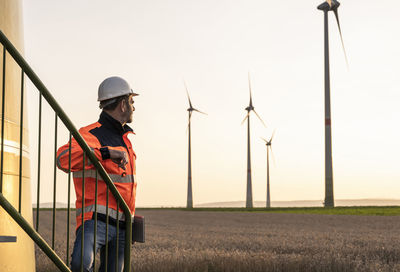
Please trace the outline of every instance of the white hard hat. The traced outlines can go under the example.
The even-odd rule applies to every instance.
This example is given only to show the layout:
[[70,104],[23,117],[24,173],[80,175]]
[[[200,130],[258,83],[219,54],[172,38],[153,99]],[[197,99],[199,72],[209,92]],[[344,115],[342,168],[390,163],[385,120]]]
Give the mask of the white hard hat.
[[133,92],[133,91],[127,81],[120,77],[114,76],[112,77],[107,78],[99,85],[98,92],[98,101],[102,101],[107,100],[118,97],[131,94],[136,97],[138,94]]

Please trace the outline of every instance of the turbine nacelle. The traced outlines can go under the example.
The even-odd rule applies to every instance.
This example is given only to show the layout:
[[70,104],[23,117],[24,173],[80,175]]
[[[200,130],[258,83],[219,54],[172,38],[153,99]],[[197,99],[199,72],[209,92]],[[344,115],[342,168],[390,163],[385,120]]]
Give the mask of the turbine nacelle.
[[263,139],[265,138],[260,138],[266,143],[267,151],[268,153],[268,148],[271,152],[271,153],[274,164],[275,166],[275,158],[274,154],[272,150],[272,141],[275,133],[275,129],[270,139],[269,140]]
[[272,144],[272,139],[269,140],[269,141],[263,138],[260,138],[265,142],[266,146],[271,146]]
[[272,145],[272,141],[275,134],[275,130],[274,130],[270,139],[268,140],[267,140],[263,138],[261,138],[266,144],[267,146],[271,146]]
[[328,11],[332,11],[337,10],[337,9],[340,5],[340,3],[338,1],[334,0],[329,1],[327,0],[327,1],[321,4],[317,7],[319,10]]
[[255,111],[253,110],[255,109],[252,105],[245,108],[245,110],[249,112],[251,111]]

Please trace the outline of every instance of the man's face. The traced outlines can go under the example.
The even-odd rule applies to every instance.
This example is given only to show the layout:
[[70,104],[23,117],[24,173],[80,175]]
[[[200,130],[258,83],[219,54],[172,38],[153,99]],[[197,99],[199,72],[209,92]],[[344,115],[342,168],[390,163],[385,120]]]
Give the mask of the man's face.
[[135,107],[133,106],[134,102],[133,97],[131,94],[129,97],[130,98],[124,99],[126,107],[125,116],[126,123],[131,123],[133,120],[133,111],[135,111]]

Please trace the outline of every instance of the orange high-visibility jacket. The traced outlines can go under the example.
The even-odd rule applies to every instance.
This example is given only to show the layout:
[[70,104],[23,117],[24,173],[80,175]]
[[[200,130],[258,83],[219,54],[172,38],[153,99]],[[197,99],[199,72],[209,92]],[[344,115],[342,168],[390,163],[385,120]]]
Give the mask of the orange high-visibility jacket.
[[[80,129],[80,133],[101,163],[130,209],[133,218],[135,209],[136,188],[137,184],[135,178],[136,170],[135,163],[136,155],[132,148],[132,145],[127,136],[133,132],[131,128],[127,125],[123,126],[104,111],[100,115],[99,121],[95,123]],[[71,170],[73,177],[76,194],[76,209],[77,229],[81,224],[83,213],[84,221],[92,219],[93,213],[95,210],[95,193],[96,171],[86,155],[85,160],[85,167],[83,167],[83,151],[74,138],[72,138],[71,149]],[[97,207],[97,213],[106,215],[107,209],[107,186],[98,173],[97,175],[98,180]],[[57,167],[67,173],[69,166],[69,143],[58,149],[57,156]],[[119,150],[127,152],[128,162],[124,169],[120,168],[117,164],[111,161],[109,151],[111,149]],[[118,215],[118,219],[124,221],[125,217],[120,207],[118,214],[116,201],[109,189],[108,213],[109,217],[116,220]],[[85,180],[84,203],[84,207],[82,210],[83,187],[82,189],[83,174]],[[121,222],[120,225],[125,224]]]

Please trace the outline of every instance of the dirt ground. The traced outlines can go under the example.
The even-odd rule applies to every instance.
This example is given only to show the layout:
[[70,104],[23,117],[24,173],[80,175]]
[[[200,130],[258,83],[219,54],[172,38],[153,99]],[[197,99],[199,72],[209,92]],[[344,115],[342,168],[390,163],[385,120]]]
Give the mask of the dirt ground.
[[[228,212],[200,212],[173,210],[138,210],[137,213],[146,216],[146,244],[134,244],[132,252],[133,260],[132,266],[134,271],[295,271],[400,271],[400,216],[362,216],[287,214]],[[66,260],[66,235],[67,217],[65,211],[56,211],[56,231],[55,248],[61,259]],[[51,246],[52,239],[52,211],[40,211],[40,222],[39,231]],[[58,271],[38,247],[36,251],[37,271]],[[71,212],[70,255],[75,235],[75,214]]]

